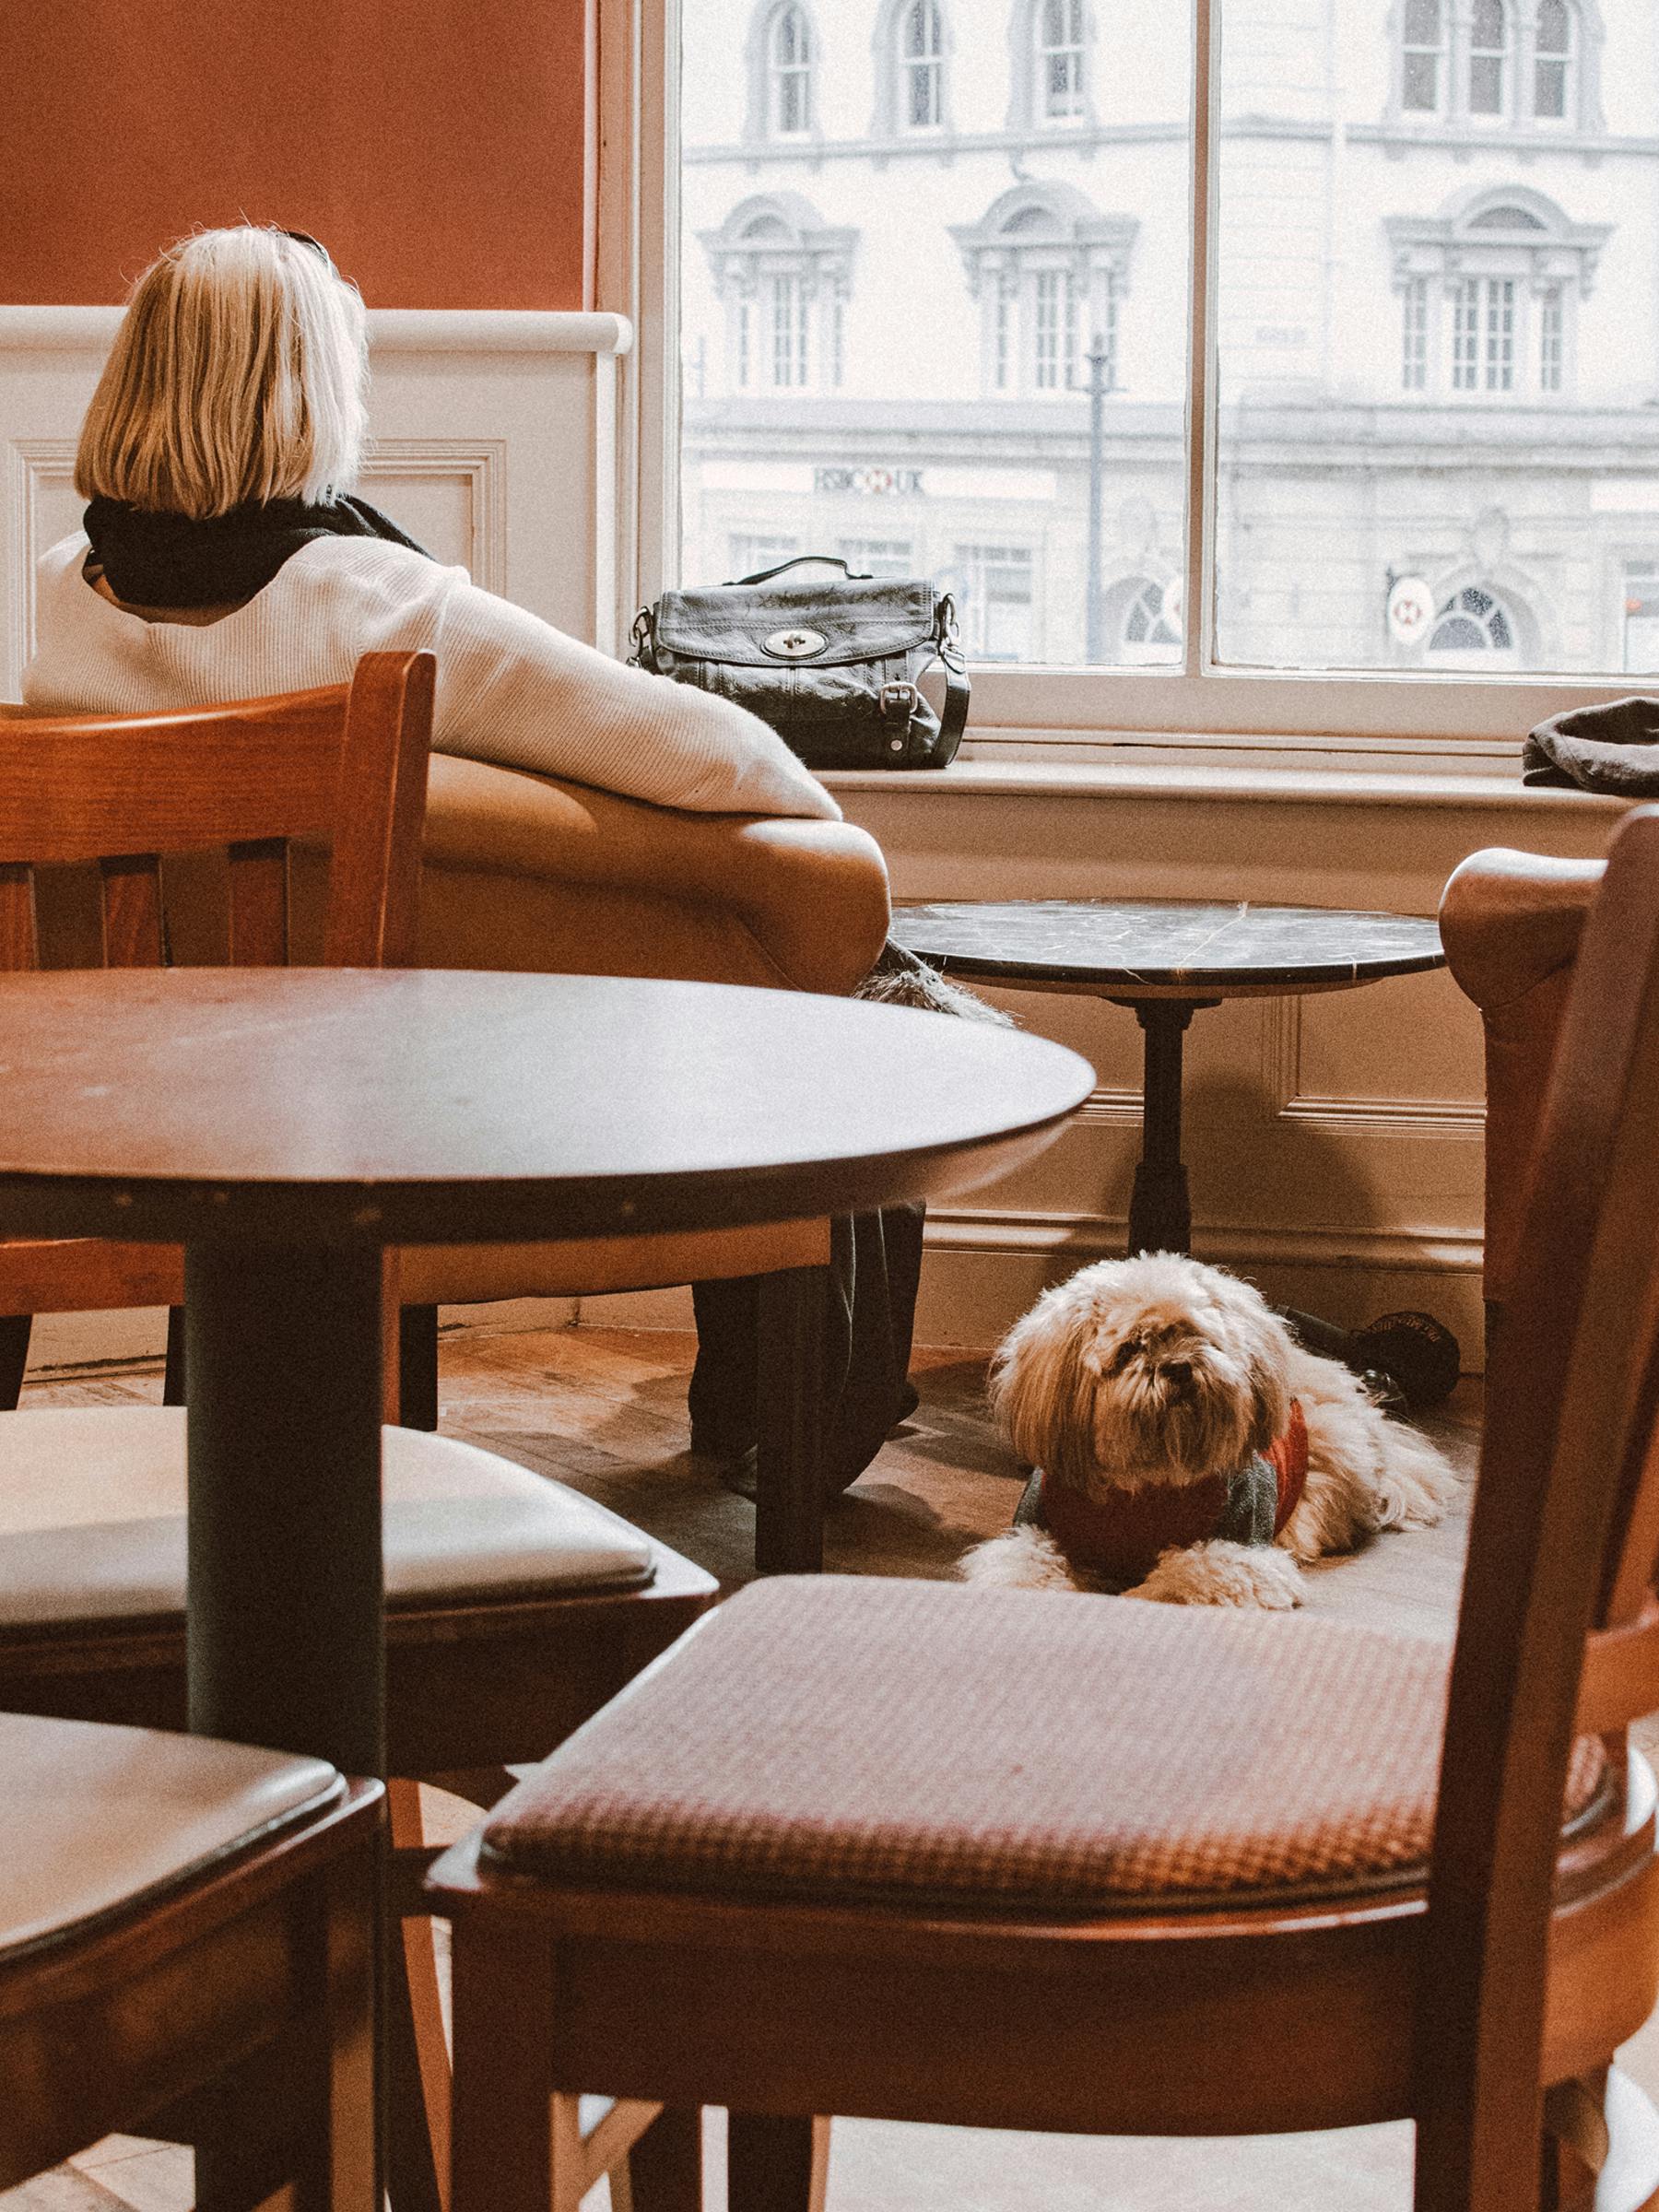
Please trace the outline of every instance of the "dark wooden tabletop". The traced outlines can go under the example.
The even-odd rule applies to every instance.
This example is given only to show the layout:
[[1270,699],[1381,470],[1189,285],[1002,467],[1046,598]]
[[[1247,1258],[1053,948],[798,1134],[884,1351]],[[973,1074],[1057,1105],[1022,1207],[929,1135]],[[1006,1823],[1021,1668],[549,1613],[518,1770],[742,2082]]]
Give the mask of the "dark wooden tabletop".
[[1206,994],[1330,989],[1443,966],[1438,926],[1431,918],[1323,908],[1176,900],[1043,900],[946,902],[901,908],[893,916],[892,935],[910,951],[951,972],[1018,982],[1075,982],[1131,996],[1138,989],[1167,994],[1188,984]]
[[171,1240],[213,1235],[366,1244],[576,1236],[738,1225],[855,1210],[963,1190],[1043,1149],[1093,1086],[1088,1064],[1051,1041],[933,1014],[805,994],[691,983],[469,972],[194,969],[0,975],[0,1234],[93,1234]]

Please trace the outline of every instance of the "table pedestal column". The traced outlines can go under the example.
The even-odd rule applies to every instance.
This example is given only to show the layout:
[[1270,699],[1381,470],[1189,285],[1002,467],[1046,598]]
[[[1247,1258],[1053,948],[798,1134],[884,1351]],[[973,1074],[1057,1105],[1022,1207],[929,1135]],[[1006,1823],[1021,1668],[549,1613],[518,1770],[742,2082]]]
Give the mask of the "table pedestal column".
[[1146,999],[1114,1001],[1132,1007],[1145,1034],[1142,1156],[1135,1170],[1129,1216],[1128,1252],[1167,1251],[1184,1253],[1190,1250],[1191,1218],[1187,1175],[1181,1155],[1181,1133],[1183,1034],[1196,1010],[1219,1003],[1215,1000]]
[[187,1650],[189,1719],[192,1731],[326,1759],[350,1775],[384,1773],[383,1612],[381,1524],[381,1255],[373,1250],[318,1250],[216,1241],[191,1244],[186,1256],[190,1599]]

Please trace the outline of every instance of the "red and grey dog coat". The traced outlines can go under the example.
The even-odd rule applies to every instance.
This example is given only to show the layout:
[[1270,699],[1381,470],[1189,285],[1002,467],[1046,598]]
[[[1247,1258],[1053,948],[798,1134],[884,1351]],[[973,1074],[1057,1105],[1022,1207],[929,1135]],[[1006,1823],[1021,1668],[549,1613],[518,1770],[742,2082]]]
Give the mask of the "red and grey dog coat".
[[1266,1545],[1282,1531],[1303,1494],[1308,1470],[1308,1431],[1300,1404],[1292,1399],[1288,1427],[1265,1453],[1255,1453],[1241,1470],[1181,1484],[1156,1484],[1095,1497],[1052,1480],[1040,1469],[1033,1472],[1016,1514],[1016,1525],[1035,1525],[1047,1531],[1070,1563],[1098,1581],[1126,1590],[1145,1580],[1164,1550],[1215,1540]]

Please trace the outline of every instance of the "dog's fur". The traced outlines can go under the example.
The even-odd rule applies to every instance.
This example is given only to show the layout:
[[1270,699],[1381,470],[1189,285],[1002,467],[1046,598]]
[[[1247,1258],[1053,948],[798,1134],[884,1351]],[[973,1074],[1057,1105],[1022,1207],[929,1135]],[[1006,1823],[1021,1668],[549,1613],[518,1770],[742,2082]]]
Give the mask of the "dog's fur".
[[[1290,1607],[1301,1603],[1301,1566],[1327,1554],[1350,1551],[1378,1530],[1436,1523],[1456,1485],[1453,1468],[1423,1437],[1383,1416],[1350,1370],[1300,1347],[1253,1287],[1213,1266],[1164,1253],[1092,1265],[1045,1293],[1002,1342],[991,1371],[991,1401],[1014,1451],[1054,1481],[1095,1496],[1157,1484],[1182,1484],[1239,1468],[1285,1430],[1292,1396],[1300,1402],[1308,1431],[1308,1473],[1303,1496],[1272,1546],[1215,1540],[1165,1551],[1147,1579],[1126,1594],[1164,1602]],[[978,1547],[962,1560],[963,1578],[975,1583],[1080,1589],[1097,1587],[1043,1529],[1021,1526]]]

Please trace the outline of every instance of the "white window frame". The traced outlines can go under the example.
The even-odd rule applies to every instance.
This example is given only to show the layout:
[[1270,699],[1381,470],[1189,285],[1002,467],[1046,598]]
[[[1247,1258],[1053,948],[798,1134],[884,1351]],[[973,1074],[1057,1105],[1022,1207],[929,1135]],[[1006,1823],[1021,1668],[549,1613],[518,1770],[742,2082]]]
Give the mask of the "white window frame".
[[[1374,767],[1381,757],[1406,774],[1505,766],[1518,755],[1519,732],[1576,705],[1628,695],[1629,678],[1494,677],[1477,681],[1426,673],[1256,672],[1218,663],[1210,578],[1216,556],[1216,205],[1219,173],[1213,140],[1217,0],[1194,0],[1191,321],[1187,403],[1189,529],[1180,599],[1188,611],[1181,665],[1166,670],[987,666],[974,674],[974,747],[982,756],[1048,744],[1058,759],[1100,745],[1182,751],[1199,739],[1206,758],[1294,753],[1323,768]],[[629,317],[639,340],[626,359],[619,429],[621,485],[618,613],[623,634],[634,610],[671,582],[679,537],[678,179],[677,0],[600,0],[599,305]]]

